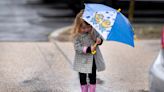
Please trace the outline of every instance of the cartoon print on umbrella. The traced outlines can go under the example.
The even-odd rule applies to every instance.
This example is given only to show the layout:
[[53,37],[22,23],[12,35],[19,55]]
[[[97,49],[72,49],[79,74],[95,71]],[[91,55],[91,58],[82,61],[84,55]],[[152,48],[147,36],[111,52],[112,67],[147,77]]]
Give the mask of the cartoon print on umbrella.
[[104,17],[102,14],[98,14],[96,11],[95,15],[91,20],[91,21],[93,24],[94,25],[102,22],[102,21]]
[[101,32],[108,31],[109,32],[111,30],[105,30],[110,27],[111,27],[110,23],[111,24],[110,20],[104,20],[100,25],[100,27],[99,27],[101,31]]
[[[109,32],[110,32],[110,30],[113,24],[112,22],[114,22],[113,18],[114,19],[113,17],[115,17],[115,14],[114,13],[110,11],[111,12],[106,11],[108,12],[101,12],[97,13],[97,11],[94,15],[93,13],[93,17],[89,20],[91,20],[90,23],[91,21],[92,25],[97,27],[101,32],[102,34],[104,31]],[[90,18],[90,16],[87,16],[87,18]],[[106,16],[106,15],[110,15],[111,16]]]

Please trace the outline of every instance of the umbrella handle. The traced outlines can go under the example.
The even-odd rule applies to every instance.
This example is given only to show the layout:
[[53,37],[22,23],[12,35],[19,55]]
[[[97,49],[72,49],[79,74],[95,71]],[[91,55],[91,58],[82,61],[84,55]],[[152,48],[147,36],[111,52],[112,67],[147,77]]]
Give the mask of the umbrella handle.
[[[93,55],[96,54],[96,50],[95,50],[91,52]],[[97,45],[97,43],[95,43],[94,46],[95,48]]]
[[95,53],[96,55],[96,50],[95,50],[91,52],[93,56]]

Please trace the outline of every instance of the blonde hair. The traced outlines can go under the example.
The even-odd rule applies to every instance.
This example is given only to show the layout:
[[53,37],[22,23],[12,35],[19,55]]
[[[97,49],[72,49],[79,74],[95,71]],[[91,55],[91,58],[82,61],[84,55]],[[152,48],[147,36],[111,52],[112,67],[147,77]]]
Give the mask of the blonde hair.
[[[84,10],[82,9],[76,16],[76,18],[75,18],[72,30],[71,35],[72,33],[72,38],[74,38],[80,35],[80,28],[83,23],[85,23],[85,22],[82,18],[82,17]],[[91,33],[92,35],[92,32]]]

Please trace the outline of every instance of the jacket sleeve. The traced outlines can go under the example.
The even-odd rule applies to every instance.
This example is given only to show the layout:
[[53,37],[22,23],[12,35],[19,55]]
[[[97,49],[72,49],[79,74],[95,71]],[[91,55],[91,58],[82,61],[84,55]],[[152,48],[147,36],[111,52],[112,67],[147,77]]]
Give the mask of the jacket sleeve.
[[87,53],[87,49],[88,47],[87,46],[83,46],[81,42],[78,38],[77,36],[74,40],[74,47],[75,51],[79,53],[83,53],[86,54]]

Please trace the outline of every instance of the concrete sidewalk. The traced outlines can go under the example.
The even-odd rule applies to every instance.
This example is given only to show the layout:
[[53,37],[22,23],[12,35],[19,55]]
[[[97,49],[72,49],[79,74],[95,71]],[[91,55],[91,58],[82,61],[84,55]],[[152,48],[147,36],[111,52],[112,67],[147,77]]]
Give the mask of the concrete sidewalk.
[[[154,61],[160,49],[160,40],[137,40],[139,41],[135,41],[135,48],[133,48],[123,44],[115,42],[107,42],[105,41],[101,47],[100,45],[100,48],[103,54],[105,60],[106,66],[106,70],[97,74],[98,76],[97,80],[98,82],[97,88],[97,92],[148,92],[149,88],[148,87],[148,74],[149,68]],[[53,36],[57,36],[61,33],[61,29],[57,32],[56,32],[49,37],[51,42],[53,42],[61,52],[66,58],[70,65],[72,65],[73,61],[74,53],[73,43],[71,42],[61,42],[53,39],[56,38]]]
[[[60,42],[56,40],[50,39],[53,42],[0,42],[0,52],[1,50],[0,57],[0,92],[80,92],[80,86],[77,72],[73,71],[72,68],[73,57],[74,57],[73,43],[69,42]],[[106,70],[97,74],[97,92],[147,92],[148,88],[148,70],[150,66],[155,59],[157,55],[160,48],[160,40],[142,40],[135,43],[136,47],[134,48],[115,42],[104,42],[100,48],[103,54],[105,60],[106,66]]]
[[1,50],[0,57],[0,92],[78,92],[78,90],[80,90],[78,78],[76,72],[72,71],[72,70],[64,56],[62,54],[54,44],[49,42],[36,43],[28,42],[29,43],[21,42],[1,42],[0,45],[0,52]]

